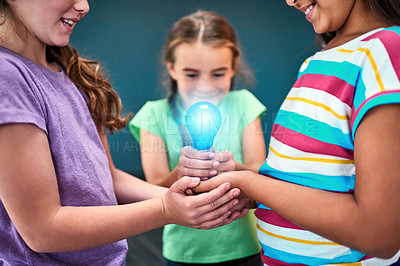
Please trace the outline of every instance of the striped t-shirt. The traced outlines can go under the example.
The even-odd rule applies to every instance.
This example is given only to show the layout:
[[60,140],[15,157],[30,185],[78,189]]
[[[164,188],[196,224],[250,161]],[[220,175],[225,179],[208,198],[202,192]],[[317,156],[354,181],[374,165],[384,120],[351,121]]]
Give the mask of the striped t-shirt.
[[[355,132],[362,118],[369,109],[382,104],[400,103],[400,26],[374,30],[338,47],[319,52],[305,61],[301,67],[297,80],[278,112],[272,131],[268,157],[265,163],[260,169],[260,173],[279,179],[298,184],[319,189],[344,193],[353,193],[356,175],[353,157]],[[397,259],[383,260],[369,257],[303,229],[285,219],[264,205],[259,204],[256,214],[258,221],[258,237],[263,249],[263,260],[266,265],[319,265],[349,263],[356,265],[389,265]]]

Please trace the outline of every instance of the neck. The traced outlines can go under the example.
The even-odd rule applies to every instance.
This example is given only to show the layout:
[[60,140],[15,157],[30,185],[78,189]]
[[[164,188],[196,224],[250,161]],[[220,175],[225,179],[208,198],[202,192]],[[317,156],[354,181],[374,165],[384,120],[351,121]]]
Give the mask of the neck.
[[26,31],[22,31],[22,34],[17,34],[12,26],[6,25],[9,23],[4,23],[0,28],[0,45],[32,61],[49,69],[53,70],[57,70],[57,67],[46,60],[46,44],[33,37],[30,33]]
[[355,1],[355,3],[351,12],[351,13],[343,27],[336,31],[336,36],[328,44],[326,48],[329,49],[336,47],[354,39],[370,31],[383,27],[389,27],[384,23],[373,13],[368,4],[367,1]]

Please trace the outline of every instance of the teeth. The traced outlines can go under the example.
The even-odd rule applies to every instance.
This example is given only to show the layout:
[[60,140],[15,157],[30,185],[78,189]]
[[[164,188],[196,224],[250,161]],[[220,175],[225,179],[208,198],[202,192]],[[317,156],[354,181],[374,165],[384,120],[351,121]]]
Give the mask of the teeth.
[[313,9],[315,5],[312,5],[304,12],[306,16],[312,9]]
[[61,18],[61,21],[64,22],[64,23],[69,25],[70,26],[71,26],[75,23],[71,20],[65,19],[66,18]]

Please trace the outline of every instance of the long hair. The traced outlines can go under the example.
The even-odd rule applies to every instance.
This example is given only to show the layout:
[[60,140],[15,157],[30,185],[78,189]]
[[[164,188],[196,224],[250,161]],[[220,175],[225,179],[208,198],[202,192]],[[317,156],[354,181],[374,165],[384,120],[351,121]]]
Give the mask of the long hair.
[[[236,70],[235,74],[240,80],[244,86],[252,85],[255,80],[254,75],[242,58],[237,66],[235,64],[237,58],[241,57],[241,51],[239,47],[237,37],[234,29],[225,18],[215,13],[201,10],[182,18],[175,23],[170,31],[164,50],[164,63],[175,63],[175,50],[180,44],[187,43],[191,44],[198,41],[215,48],[227,47],[231,50],[233,55],[232,68]],[[169,103],[172,109],[174,100],[177,93],[177,82],[169,76],[167,72],[163,75],[166,76],[165,83],[169,83],[169,93],[167,97]],[[234,77],[231,82],[231,91],[234,87]]]
[[63,69],[71,81],[87,95],[88,99],[88,106],[93,120],[98,128],[104,127],[112,133],[125,127],[131,116],[121,117],[122,104],[119,96],[101,72],[100,65],[98,62],[81,58],[76,50],[69,45],[64,47],[50,46],[47,47],[47,57],[48,61],[53,61],[59,64]]
[[[365,0],[368,2],[369,6],[375,15],[384,23],[390,26],[400,25],[400,0]],[[336,36],[336,32],[328,32],[317,35],[320,46],[324,47]]]
[[[121,117],[122,104],[119,96],[113,89],[111,85],[105,78],[101,70],[98,62],[84,59],[79,56],[77,51],[69,45],[64,47],[50,46],[46,46],[46,58],[48,62],[55,62],[60,65],[70,80],[81,90],[85,93],[88,99],[87,103],[93,120],[98,129],[106,128],[111,134],[120,129],[124,128],[130,119],[130,115],[125,117]],[[0,0],[0,26],[4,24],[6,20],[15,33],[23,40],[27,34],[27,29],[17,17],[8,3],[4,0]]]

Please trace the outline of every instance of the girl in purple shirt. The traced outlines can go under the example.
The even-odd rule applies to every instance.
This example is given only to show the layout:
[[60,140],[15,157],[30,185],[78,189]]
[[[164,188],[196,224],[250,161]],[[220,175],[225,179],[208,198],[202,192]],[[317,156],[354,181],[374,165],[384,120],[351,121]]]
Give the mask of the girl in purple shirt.
[[236,210],[238,189],[230,189],[229,182],[208,193],[195,196],[187,196],[184,190],[197,186],[199,178],[182,178],[168,189],[146,183],[115,168],[109,152],[106,131],[113,132],[125,126],[130,117],[121,117],[121,103],[119,97],[99,71],[98,63],[80,58],[75,50],[68,45],[70,35],[78,22],[89,10],[88,2],[84,0],[0,0],[0,265],[124,265],[127,248],[125,238],[171,223],[206,229],[226,224],[243,215],[246,211]]

